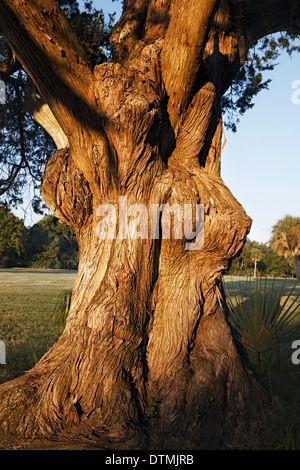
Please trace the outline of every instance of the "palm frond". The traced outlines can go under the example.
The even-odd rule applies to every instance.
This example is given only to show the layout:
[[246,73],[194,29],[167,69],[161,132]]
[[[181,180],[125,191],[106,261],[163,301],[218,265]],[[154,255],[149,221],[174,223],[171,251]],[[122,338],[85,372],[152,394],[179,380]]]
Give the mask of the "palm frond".
[[247,359],[253,368],[260,376],[267,373],[270,368],[279,370],[281,364],[290,362],[290,350],[292,341],[300,335],[300,295],[296,291],[297,282],[290,288],[286,285],[287,281],[283,280],[257,278],[252,280],[251,278],[234,280],[232,277],[231,282],[223,282],[229,311],[229,321],[246,353]]

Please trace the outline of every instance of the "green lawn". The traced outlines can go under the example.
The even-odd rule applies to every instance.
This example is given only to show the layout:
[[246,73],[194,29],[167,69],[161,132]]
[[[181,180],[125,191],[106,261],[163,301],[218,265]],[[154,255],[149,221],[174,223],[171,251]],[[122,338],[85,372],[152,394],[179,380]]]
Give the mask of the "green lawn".
[[[242,292],[245,287],[247,282],[249,282],[249,278],[244,277],[224,275],[224,281],[226,282],[229,292],[232,293],[234,288],[235,292],[238,288],[241,283]],[[285,282],[282,294],[283,294],[283,297],[287,296],[291,290],[295,286],[296,280],[294,279],[289,279],[277,278],[275,281],[273,289],[274,289],[274,293],[279,293],[284,280]],[[300,284],[298,283],[294,289],[293,296],[296,296],[300,294]],[[270,289],[273,283],[273,278],[269,278],[267,281],[268,286]],[[256,281],[252,278],[253,289]]]
[[[53,314],[54,308],[63,292],[71,289],[75,280],[76,272],[64,270],[45,270],[15,268],[11,269],[0,269],[0,340],[4,341],[6,346],[6,365],[0,365],[0,371],[11,370],[29,370],[57,340],[63,330],[55,324]],[[241,278],[225,276],[225,281],[230,292],[232,286],[231,282],[233,279],[235,290]],[[286,283],[283,294],[286,295],[295,283],[291,278]],[[275,281],[278,288],[283,283],[280,279]],[[298,286],[294,294],[300,294],[300,286]]]
[[61,333],[61,329],[56,326],[53,316],[53,311],[62,292],[71,289],[75,280],[76,272],[72,271],[57,270],[15,269],[0,269],[0,340],[4,341],[6,346],[6,365],[0,365],[0,373],[9,370],[29,370],[57,340]]
[[[57,340],[63,329],[56,326],[53,313],[62,293],[71,289],[75,281],[76,271],[19,269],[0,269],[0,339],[6,343],[7,365],[0,365],[0,376],[12,371],[29,370]],[[271,395],[272,400],[263,417],[258,415],[256,424],[245,441],[243,434],[237,427],[236,433],[228,437],[228,445],[233,448],[250,449],[300,449],[300,373],[299,366],[293,365],[292,372],[288,370],[281,376],[272,380]],[[224,277],[230,294],[241,286],[241,293],[246,287],[246,279],[228,276]],[[296,282],[291,279],[286,281],[283,293],[283,301]],[[283,279],[276,279],[274,289],[278,292],[282,284]],[[295,295],[300,294],[300,286],[296,286]],[[267,281],[270,288],[273,281],[271,279]],[[291,364],[290,357],[291,351],[288,351],[288,359]],[[270,376],[267,382],[271,383]],[[300,336],[292,339],[300,339]]]

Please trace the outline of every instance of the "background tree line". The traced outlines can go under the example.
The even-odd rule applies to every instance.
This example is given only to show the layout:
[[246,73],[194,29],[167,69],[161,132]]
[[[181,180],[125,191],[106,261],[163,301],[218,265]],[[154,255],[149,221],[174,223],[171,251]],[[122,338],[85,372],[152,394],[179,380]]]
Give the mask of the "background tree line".
[[6,207],[0,205],[0,267],[26,267],[56,269],[77,269],[78,261],[78,246],[75,233],[72,227],[58,221],[58,219],[51,215],[46,215],[38,222],[31,227],[26,228],[22,220],[17,217]]
[[233,260],[229,273],[235,275],[246,275],[250,276],[261,275],[280,277],[292,277],[294,273],[292,260],[279,255],[270,245],[257,242],[258,241],[252,241],[248,239],[239,257]]
[[236,275],[260,275],[280,277],[295,277],[300,281],[298,262],[300,251],[300,218],[287,215],[276,223],[272,229],[272,234],[270,242],[265,244],[254,241],[247,240],[239,256],[233,260],[229,273]]

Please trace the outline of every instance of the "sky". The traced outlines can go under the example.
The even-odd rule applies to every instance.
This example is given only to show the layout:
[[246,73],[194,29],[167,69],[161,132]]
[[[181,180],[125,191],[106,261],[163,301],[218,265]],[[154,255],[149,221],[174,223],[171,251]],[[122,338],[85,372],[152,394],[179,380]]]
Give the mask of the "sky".
[[[268,90],[262,91],[255,99],[255,107],[242,116],[235,134],[228,130],[225,135],[226,139],[226,144],[222,154],[221,165],[221,175],[225,183],[253,220],[249,238],[265,244],[270,240],[273,225],[287,214],[300,217],[300,194],[299,190],[300,176],[300,54],[294,55],[292,60],[287,54],[282,54],[277,61],[278,65],[268,76],[272,81]],[[94,0],[93,5],[98,9],[102,9],[107,16],[109,12],[117,12],[116,19],[121,14],[121,1]],[[30,224],[35,221],[33,216]]]
[[227,141],[221,158],[221,176],[234,195],[243,206],[248,214],[253,220],[249,238],[264,243],[270,241],[272,226],[287,214],[300,217],[300,98],[300,55],[294,55],[292,60],[287,54],[283,54],[278,58],[276,70],[268,74],[272,80],[268,90],[264,90],[256,97],[254,108],[250,110],[241,118],[236,134],[227,131],[226,136]]

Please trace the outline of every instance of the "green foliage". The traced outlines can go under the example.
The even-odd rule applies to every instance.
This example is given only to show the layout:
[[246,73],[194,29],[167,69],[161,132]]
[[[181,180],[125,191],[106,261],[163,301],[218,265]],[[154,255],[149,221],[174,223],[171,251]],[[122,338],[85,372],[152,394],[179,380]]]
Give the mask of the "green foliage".
[[262,255],[261,259],[257,263],[257,274],[274,277],[292,277],[294,272],[293,267],[293,263],[291,257],[285,258],[273,250],[271,246],[254,241],[247,240],[241,252],[238,257],[234,259],[228,272],[229,274],[241,276],[243,275],[252,276],[254,272],[254,254],[258,253]]
[[58,219],[51,215],[47,215],[35,225],[29,229],[27,251],[28,265],[36,268],[59,269],[77,269],[79,255],[78,252],[78,246],[75,233],[73,228],[65,223],[61,223]]
[[242,279],[231,280],[231,285],[227,280],[224,284],[229,312],[229,321],[236,335],[238,342],[243,346],[246,362],[260,378],[266,378],[270,372],[275,373],[286,373],[291,364],[291,344],[300,334],[300,291],[296,283],[287,285],[287,280],[274,280],[258,278],[254,280],[250,278]]
[[[0,201],[10,207],[17,207],[23,204],[26,191],[30,188],[31,205],[34,212],[44,214],[46,208],[40,197],[39,191],[41,177],[44,171],[45,164],[56,149],[53,140],[25,109],[24,103],[27,74],[19,63],[15,61],[16,66],[10,74],[0,74],[0,79],[6,83],[6,98],[7,102],[5,106],[0,105]],[[76,0],[60,0],[59,2],[79,40],[86,51],[93,66],[109,59],[109,38],[114,20],[114,14],[110,15],[107,23],[102,10],[94,9],[92,1],[84,2],[82,9]],[[10,62],[13,57],[12,51],[0,31],[0,61]]]
[[288,215],[281,219],[275,224],[272,229],[272,239],[271,244],[274,249],[280,254],[286,257],[293,253],[300,254],[300,218]]
[[267,276],[282,277],[291,277],[293,273],[292,268],[292,261],[284,258],[285,257],[280,256],[270,247],[268,247],[264,255],[264,261],[265,269],[261,272]]
[[36,212],[41,212],[43,206],[38,195],[41,177],[43,173],[45,164],[55,149],[52,139],[24,108],[24,93],[25,83],[27,75],[21,70],[17,73],[17,78],[10,79],[6,84],[6,106],[0,106],[0,194],[2,200],[10,207],[15,207],[23,203],[23,199],[24,189],[29,186],[36,195],[33,199],[32,204]]
[[27,231],[22,221],[11,213],[7,208],[0,206],[0,266],[5,267],[12,266],[19,262],[20,264],[22,261],[22,256],[25,252],[27,236]]
[[46,216],[29,229],[25,227],[23,221],[18,218],[6,207],[0,206],[0,267],[18,266],[19,265],[38,268],[59,269],[77,269],[79,256],[78,247],[76,236],[74,229],[51,215]]
[[108,24],[106,24],[104,14],[102,10],[98,10],[93,7],[93,1],[84,1],[84,9],[82,12],[76,0],[60,0],[59,2],[67,17],[77,37],[85,49],[93,65],[100,63],[107,60],[106,54],[109,55],[109,47],[110,49],[109,39],[114,20],[114,14],[110,14]]
[[284,256],[285,258],[292,257],[296,277],[300,283],[300,273],[298,264],[297,260],[297,256],[300,255],[300,218],[287,215],[283,219],[279,220],[277,224],[275,224],[272,230],[272,234],[271,247],[280,255]]
[[155,423],[157,417],[158,407],[158,403],[153,400],[152,398],[148,398],[147,400],[146,415],[146,419],[147,419],[149,423]]

